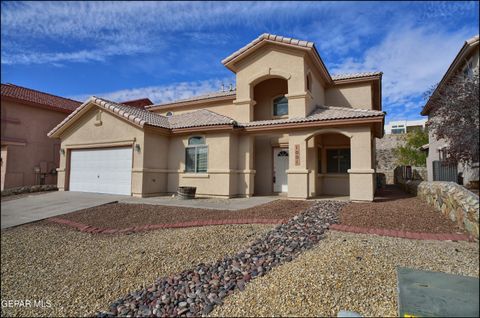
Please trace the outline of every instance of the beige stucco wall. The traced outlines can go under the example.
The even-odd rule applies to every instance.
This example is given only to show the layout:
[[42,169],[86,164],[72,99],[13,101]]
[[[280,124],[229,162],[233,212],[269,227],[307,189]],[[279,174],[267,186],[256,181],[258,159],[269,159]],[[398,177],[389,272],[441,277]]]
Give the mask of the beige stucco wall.
[[142,191],[136,195],[146,196],[150,196],[166,194],[168,191],[167,187],[168,173],[169,138],[166,136],[147,129],[144,134],[144,143],[142,151],[143,155],[143,168],[139,169],[133,169],[133,175],[138,175],[143,178]]
[[[144,157],[145,146],[144,143],[144,134],[143,130],[122,119],[103,110],[101,116],[101,125],[96,125],[97,121],[96,116],[99,109],[96,105],[89,109],[71,126],[64,131],[61,137],[62,141],[60,146],[65,150],[65,154],[60,155],[60,166],[58,170],[58,186],[59,190],[68,190],[67,169],[67,165],[69,161],[70,150],[74,149],[128,146],[133,150],[135,145],[139,143],[141,151],[133,151],[132,184],[132,194],[138,196],[142,195],[144,182],[143,179]],[[151,163],[150,158],[146,163]],[[146,193],[151,189],[145,189]],[[157,154],[154,150],[152,154]]]
[[363,82],[365,83],[345,84],[339,84],[328,88],[325,92],[325,99],[326,105],[331,106],[336,106],[349,107],[363,109],[373,109],[372,100],[372,84],[369,82]]
[[[241,174],[238,170],[237,157],[239,152],[236,134],[230,132],[220,133],[192,134],[179,136],[172,136],[170,139],[168,162],[169,173],[168,174],[168,192],[176,193],[178,186],[192,186],[197,187],[197,194],[205,196],[240,196],[249,191],[240,185],[236,178]],[[185,172],[185,149],[188,144],[188,139],[193,136],[201,136],[205,137],[205,142],[208,147],[208,161],[206,173],[189,173]],[[249,143],[242,139],[242,143]],[[245,153],[241,156],[245,159]],[[249,146],[243,145],[244,148]]]
[[[34,167],[46,167],[47,172],[54,170],[59,166],[59,148],[60,140],[47,138],[47,133],[69,114],[56,111],[26,105],[16,102],[7,101],[3,99],[1,101],[1,116],[2,158],[6,156],[5,165],[2,164],[2,170],[5,174],[2,173],[2,189],[30,185],[40,184],[39,176],[34,173]],[[45,180],[45,184],[55,184],[57,180],[56,175],[47,173]],[[4,139],[14,138],[25,141],[25,145],[19,145],[9,144]]]
[[311,81],[311,89],[309,92],[305,81],[305,90],[308,94],[306,99],[307,103],[307,108],[306,113],[308,114],[312,112],[315,108],[317,106],[321,105],[325,105],[325,87],[324,89],[325,84],[320,74],[317,69],[313,64],[310,58],[308,56],[305,60],[305,77],[310,75]]

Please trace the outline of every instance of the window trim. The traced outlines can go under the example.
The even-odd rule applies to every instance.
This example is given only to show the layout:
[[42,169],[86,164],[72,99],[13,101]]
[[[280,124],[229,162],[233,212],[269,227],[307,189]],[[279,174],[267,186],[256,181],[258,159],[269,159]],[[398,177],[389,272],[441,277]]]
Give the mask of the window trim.
[[[191,174],[204,174],[208,173],[208,161],[209,151],[205,136],[199,135],[196,135],[188,137],[187,141],[187,145],[185,147],[185,162],[184,173]],[[206,167],[205,171],[198,171],[197,163],[198,159],[198,149],[201,148],[205,148],[206,150]],[[195,149],[194,156],[194,167],[193,171],[187,171],[187,150],[192,148]],[[202,144],[194,144],[190,145],[190,140],[193,138],[202,138],[203,142]]]
[[[272,118],[277,119],[288,118],[289,114],[289,103],[288,98],[286,95],[288,94],[281,94],[274,96],[271,100],[271,112]],[[287,100],[287,114],[283,115],[275,115],[275,100],[280,97],[285,97]]]

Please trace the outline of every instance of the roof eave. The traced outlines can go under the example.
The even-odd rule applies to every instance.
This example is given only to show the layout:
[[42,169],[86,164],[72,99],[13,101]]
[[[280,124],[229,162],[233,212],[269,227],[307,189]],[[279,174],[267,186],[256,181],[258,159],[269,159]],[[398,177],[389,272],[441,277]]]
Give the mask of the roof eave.
[[464,42],[464,44],[452,62],[444,75],[437,86],[420,113],[421,115],[425,116],[429,115],[431,108],[431,98],[443,87],[453,74],[466,55],[468,55],[475,47],[479,45],[479,40],[478,35]]
[[66,108],[61,108],[49,105],[38,103],[37,103],[23,99],[10,96],[6,95],[1,95],[1,98],[6,100],[9,101],[23,104],[29,106],[37,107],[63,113],[69,114],[73,112],[75,110],[64,109]]
[[356,83],[374,81],[381,81],[383,74],[384,73],[381,73],[377,75],[365,76],[359,77],[355,77],[343,79],[332,80],[332,84],[334,85],[338,85],[352,83]]
[[236,98],[236,94],[231,93],[233,94],[229,95],[223,96],[217,96],[206,98],[195,100],[174,102],[162,104],[147,106],[144,108],[150,111],[150,110],[167,109],[186,106],[190,106],[199,104],[216,102],[221,101],[233,100]]
[[305,51],[309,53],[317,66],[319,70],[326,79],[328,83],[332,83],[332,79],[330,74],[319,54],[314,44],[305,46],[301,46],[289,43],[280,42],[266,38],[263,38],[242,52],[232,58],[228,57],[221,61],[223,65],[233,72],[236,73],[238,69],[236,68],[235,64],[239,61],[250,55],[252,53],[267,44],[269,44],[287,47]]
[[384,115],[376,116],[357,118],[344,118],[325,120],[320,120],[304,122],[272,124],[268,125],[254,126],[247,126],[242,128],[247,132],[255,132],[286,129],[300,129],[305,128],[327,126],[344,125],[348,125],[367,124],[376,123],[383,124],[384,120]]

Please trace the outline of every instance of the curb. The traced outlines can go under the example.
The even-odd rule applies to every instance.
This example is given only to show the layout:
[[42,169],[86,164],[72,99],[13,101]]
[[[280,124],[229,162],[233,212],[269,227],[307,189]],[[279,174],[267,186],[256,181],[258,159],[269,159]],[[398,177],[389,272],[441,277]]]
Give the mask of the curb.
[[120,229],[110,228],[100,228],[69,220],[55,217],[47,219],[47,220],[53,223],[65,225],[76,229],[81,232],[93,234],[126,234],[142,232],[152,230],[162,229],[183,228],[198,227],[218,225],[228,225],[251,224],[280,224],[285,221],[282,219],[243,219],[221,220],[213,220],[193,221],[170,224],[148,224]]
[[473,241],[468,235],[462,234],[440,233],[429,233],[413,232],[397,230],[359,227],[339,224],[333,224],[330,226],[330,230],[355,233],[368,234],[383,236],[396,237],[401,238],[421,240],[456,241]]

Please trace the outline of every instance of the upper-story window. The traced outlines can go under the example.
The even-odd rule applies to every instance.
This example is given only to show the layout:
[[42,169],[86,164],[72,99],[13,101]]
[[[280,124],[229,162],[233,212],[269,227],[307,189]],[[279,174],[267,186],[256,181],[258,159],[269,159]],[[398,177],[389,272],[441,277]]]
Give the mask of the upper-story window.
[[307,74],[306,79],[306,86],[307,90],[311,92],[311,74]]
[[391,131],[392,134],[401,134],[405,133],[405,126],[403,125],[393,125]]
[[170,111],[169,110],[166,114],[167,118],[168,117],[173,115],[173,112]]
[[273,115],[276,116],[281,116],[288,115],[288,100],[285,96],[281,96],[276,98],[273,100]]
[[195,136],[188,139],[188,145],[186,148],[185,157],[186,155],[185,164],[185,171],[195,173],[202,173],[207,172],[208,154],[208,148],[205,144],[205,138],[200,136]]

